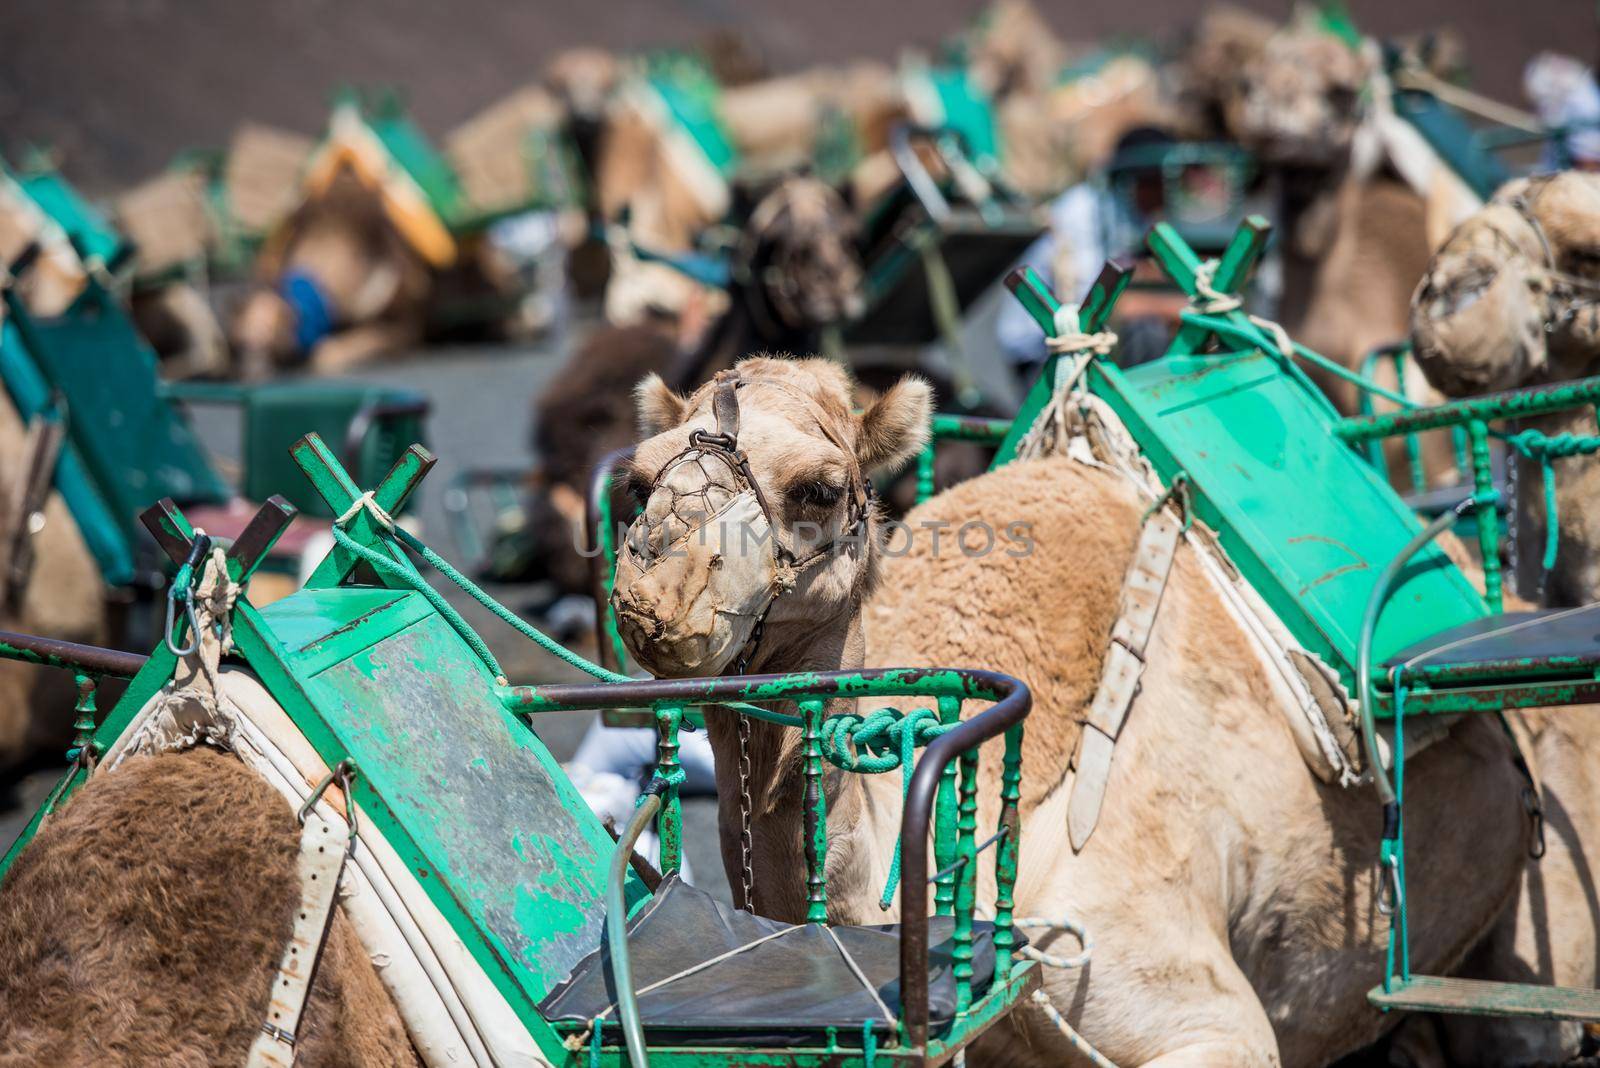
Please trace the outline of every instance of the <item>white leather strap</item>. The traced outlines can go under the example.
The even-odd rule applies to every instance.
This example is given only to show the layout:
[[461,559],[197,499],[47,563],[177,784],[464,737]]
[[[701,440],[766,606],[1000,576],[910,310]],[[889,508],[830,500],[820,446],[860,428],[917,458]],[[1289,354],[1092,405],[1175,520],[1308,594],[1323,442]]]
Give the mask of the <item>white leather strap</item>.
[[266,1017],[246,1061],[248,1068],[288,1068],[294,1063],[296,1035],[331,921],[339,879],[348,853],[347,829],[312,811],[306,813],[298,864],[301,893],[291,935],[273,982]]
[[1069,835],[1074,852],[1081,850],[1096,827],[1110,773],[1115,744],[1136,695],[1145,664],[1144,657],[1182,531],[1182,522],[1170,509],[1162,508],[1146,520],[1124,581],[1119,611],[1103,667],[1101,679],[1082,730],[1072,764],[1075,775],[1068,811]]

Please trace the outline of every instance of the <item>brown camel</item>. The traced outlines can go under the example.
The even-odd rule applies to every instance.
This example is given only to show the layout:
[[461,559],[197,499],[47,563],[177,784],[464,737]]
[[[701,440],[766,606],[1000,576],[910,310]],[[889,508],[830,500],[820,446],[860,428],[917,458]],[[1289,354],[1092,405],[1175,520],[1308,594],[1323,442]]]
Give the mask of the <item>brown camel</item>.
[[317,371],[337,372],[379,354],[419,343],[424,329],[424,308],[430,282],[427,265],[392,226],[377,195],[360,179],[347,170],[323,193],[308,199],[280,225],[260,262],[261,283],[245,301],[230,324],[230,339],[240,371],[248,377],[265,376],[275,366],[309,361]]
[[[1180,547],[1151,641],[1138,702],[1122,733],[1098,832],[1076,853],[1064,832],[1070,761],[1096,680],[1147,500],[1123,477],[1064,457],[1017,462],[949,490],[909,514],[910,546],[885,562],[873,525],[774,599],[753,651],[748,616],[772,594],[726,541],[631,569],[625,554],[615,601],[625,641],[642,664],[663,675],[714,674],[741,660],[756,672],[880,665],[978,664],[1026,679],[1036,695],[1024,752],[1024,821],[1018,913],[1081,919],[1094,934],[1096,950],[1087,969],[1045,971],[1047,994],[1080,1032],[1120,1065],[1318,1065],[1370,1042],[1394,1022],[1371,1009],[1364,996],[1380,974],[1387,923],[1376,911],[1377,805],[1368,791],[1324,785],[1306,767],[1260,658],[1187,542]],[[1412,877],[1412,964],[1417,971],[1455,968],[1516,897],[1530,835],[1508,740],[1491,718],[1469,718],[1409,763],[1407,832],[1430,851]],[[861,416],[850,416],[849,381],[829,363],[755,360],[740,364],[740,441],[778,532],[800,555],[847,530],[858,473],[914,451],[924,404],[914,383],[903,385]],[[630,539],[647,547],[695,525],[734,494],[713,462],[680,462],[694,431],[715,432],[711,388],[683,399],[652,377],[639,387],[641,420],[647,432],[635,465],[650,502]],[[780,918],[802,917],[800,751],[795,730],[755,722],[751,748],[756,909]],[[897,780],[829,773],[829,911],[836,921],[882,920],[875,903],[900,820]],[[1060,1063],[1069,1048],[1043,1016],[1025,1006],[987,1046],[994,1063]],[[708,734],[718,757],[723,856],[733,882],[740,869],[734,724],[712,716]],[[953,546],[950,533],[972,519],[1028,532],[1027,552],[974,554]],[[983,760],[980,824],[993,818],[998,760]]]
[[[1600,179],[1587,173],[1565,172],[1552,177],[1513,181],[1501,189],[1484,209],[1459,227],[1435,255],[1415,292],[1411,327],[1418,361],[1433,385],[1452,398],[1568,380],[1600,373],[1600,320],[1594,295],[1600,288]],[[1558,517],[1558,556],[1548,576],[1541,575],[1547,524],[1541,467],[1532,461],[1517,461],[1518,516],[1515,543],[1519,590],[1531,597],[1555,605],[1580,605],[1600,601],[1600,515],[1593,504],[1600,489],[1600,462],[1589,455],[1554,460]],[[1550,435],[1595,433],[1593,411],[1580,409],[1527,419],[1523,426]]]
[[[296,871],[300,834],[293,810],[271,786],[228,754],[203,749],[133,758],[116,771],[96,776],[46,822],[6,876],[0,913],[0,1065],[122,1066],[239,1064],[259,1034],[300,893]],[[295,1063],[302,1066],[421,1066],[394,1005],[343,911],[337,910],[297,1036]]]
[[587,563],[576,551],[583,543],[583,509],[590,474],[602,456],[635,440],[632,402],[615,384],[640,381],[647,373],[658,372],[679,389],[692,389],[746,352],[796,353],[816,350],[821,330],[848,317],[860,302],[861,268],[851,241],[855,222],[842,201],[824,182],[796,175],[779,182],[754,208],[737,248],[726,311],[705,327],[701,339],[681,349],[663,324],[600,328],[575,350],[534,405],[534,450],[539,459],[526,526],[533,536],[531,578],[550,578],[561,593],[587,594]]

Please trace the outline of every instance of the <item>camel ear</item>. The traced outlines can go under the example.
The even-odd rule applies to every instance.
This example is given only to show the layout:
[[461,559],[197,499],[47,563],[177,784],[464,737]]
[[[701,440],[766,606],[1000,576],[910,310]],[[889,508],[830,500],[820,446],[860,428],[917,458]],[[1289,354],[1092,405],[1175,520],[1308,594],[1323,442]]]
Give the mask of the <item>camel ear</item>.
[[639,383],[635,390],[635,399],[640,432],[646,437],[652,437],[682,422],[687,410],[687,400],[671,390],[658,373],[652,372]]
[[885,469],[897,469],[920,451],[928,439],[933,405],[932,387],[924,380],[914,375],[907,375],[869,405],[860,419],[856,450],[861,469],[869,473]]

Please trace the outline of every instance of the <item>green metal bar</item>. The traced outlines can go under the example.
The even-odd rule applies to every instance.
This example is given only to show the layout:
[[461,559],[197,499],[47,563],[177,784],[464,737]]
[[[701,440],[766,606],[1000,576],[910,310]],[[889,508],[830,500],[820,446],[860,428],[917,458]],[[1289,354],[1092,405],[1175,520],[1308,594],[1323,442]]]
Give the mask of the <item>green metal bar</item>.
[[131,679],[140,671],[148,660],[145,655],[122,652],[69,642],[4,631],[0,631],[0,658],[79,672],[99,677]]
[[601,611],[604,622],[604,632],[599,638],[600,644],[609,644],[615,658],[614,663],[608,666],[619,672],[624,671],[627,663],[626,649],[618,628],[615,613],[611,610],[610,603],[615,586],[617,559],[612,503],[610,493],[604,493],[599,498],[599,528],[597,532],[598,547],[603,559],[602,589],[604,594]]
[[1013,426],[1013,420],[943,414],[935,414],[930,421],[930,435],[928,441],[918,456],[917,477],[917,503],[922,503],[935,493],[935,462],[939,443],[946,441],[967,441],[998,447],[1005,441]]
[[[955,888],[959,871],[952,869],[956,862],[957,834],[956,765],[948,765],[942,773],[934,810],[934,861],[937,874],[934,894],[935,914],[943,916],[953,915],[955,899]],[[959,721],[961,703],[957,698],[939,697],[937,704],[941,724],[950,724]]]
[[807,878],[807,923],[823,924],[827,923],[827,902],[825,868],[827,848],[826,801],[823,779],[823,756],[821,746],[821,723],[826,711],[824,701],[812,698],[801,700],[798,705],[804,725],[802,737],[804,786],[804,844]]
[[[1375,381],[1378,364],[1389,350],[1385,346],[1369,351],[1363,358],[1360,373],[1364,379]],[[1373,439],[1366,444],[1365,451],[1369,463],[1377,470],[1383,470],[1385,461],[1381,439]],[[1373,395],[1371,391],[1363,389],[1357,393],[1358,415],[1369,416],[1377,414],[1373,401]]]
[[976,825],[978,756],[976,751],[968,749],[959,756],[959,788],[956,855],[961,866],[956,874],[956,893],[952,942],[952,971],[956,987],[956,1011],[958,1015],[967,1012],[972,1002],[973,917],[976,903],[977,862],[975,837]]
[[1014,918],[1014,889],[1017,876],[1020,845],[1020,817],[1019,813],[1023,731],[1019,726],[1006,732],[1002,767],[1001,788],[1001,808],[998,820],[999,828],[1004,833],[997,844],[995,857],[996,895],[993,943],[995,954],[995,974],[997,978],[1009,973],[1016,941]]
[[[930,668],[899,668],[844,672],[682,679],[647,679],[624,683],[583,683],[504,687],[498,693],[505,707],[518,714],[650,706],[661,700],[689,705],[718,704],[739,700],[758,704],[811,697],[823,699],[871,697],[951,697],[996,701],[1009,692],[1000,686],[1002,677],[984,671]],[[777,722],[792,726],[804,726],[798,718],[758,709]]]
[[1467,425],[1474,484],[1478,538],[1485,580],[1485,598],[1494,613],[1503,610],[1503,581],[1500,564],[1498,497],[1494,482],[1487,424],[1479,419],[1473,419]]
[[[1056,353],[1049,357],[1040,376],[1027,393],[1007,435],[999,447],[992,467],[999,467],[1015,459],[1017,448],[1037,417],[1054,396],[1056,376],[1061,365],[1062,354]],[[1132,268],[1109,260],[1078,310],[1079,329],[1087,334],[1100,331],[1109,319],[1118,299],[1132,279]],[[1026,266],[1007,275],[1006,284],[1049,338],[1057,335],[1055,317],[1061,306],[1036,272]]]
[[660,845],[659,871],[668,874],[680,870],[682,853],[682,821],[679,777],[682,771],[679,759],[679,733],[683,717],[683,707],[675,705],[665,705],[654,710],[658,733],[658,760],[657,775],[668,784],[665,789],[658,826]]
[[920,504],[932,497],[935,491],[935,465],[937,441],[931,436],[918,454],[917,465],[916,503]]
[[1600,402],[1600,376],[1559,384],[1508,391],[1441,405],[1369,416],[1350,417],[1339,421],[1334,428],[1335,434],[1344,440],[1354,442],[1467,424],[1474,419],[1489,421],[1537,415]]
[[[1433,689],[1409,689],[1405,699],[1405,715],[1421,714],[1444,715],[1485,712],[1496,713],[1508,709],[1572,706],[1600,703],[1600,679],[1537,681],[1530,683],[1498,681],[1481,685]],[[1376,694],[1375,714],[1381,719],[1393,715],[1392,695],[1381,693]]]

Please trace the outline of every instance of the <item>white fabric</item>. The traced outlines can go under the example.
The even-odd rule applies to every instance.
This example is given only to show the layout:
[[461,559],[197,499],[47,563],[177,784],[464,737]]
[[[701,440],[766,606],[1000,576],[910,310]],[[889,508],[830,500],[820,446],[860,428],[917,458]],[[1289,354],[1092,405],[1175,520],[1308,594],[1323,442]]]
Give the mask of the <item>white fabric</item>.
[[1178,546],[1182,523],[1165,507],[1145,520],[1136,549],[1125,576],[1118,616],[1113,628],[1101,678],[1079,739],[1072,765],[1075,775],[1068,813],[1069,835],[1074,851],[1081,851],[1096,827],[1109,777],[1116,742],[1137,693],[1145,664],[1145,653]]

